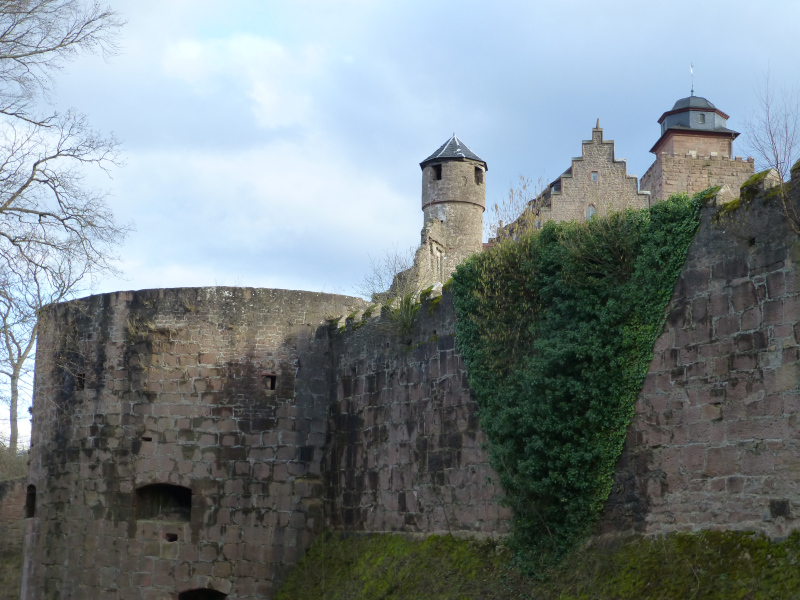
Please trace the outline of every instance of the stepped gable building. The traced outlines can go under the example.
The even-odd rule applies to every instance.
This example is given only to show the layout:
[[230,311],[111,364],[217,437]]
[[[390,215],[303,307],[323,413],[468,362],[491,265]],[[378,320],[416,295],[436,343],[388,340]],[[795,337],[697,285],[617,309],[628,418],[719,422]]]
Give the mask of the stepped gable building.
[[656,155],[656,160],[641,179],[641,190],[650,192],[653,200],[666,198],[675,193],[693,194],[713,186],[728,186],[732,195],[738,198],[740,186],[754,173],[754,162],[752,158],[744,160],[740,157],[733,157],[732,142],[740,134],[728,128],[726,123],[729,116],[717,108],[705,98],[692,95],[677,101],[671,110],[660,116],[661,136],[650,151]]
[[485,209],[485,175],[488,168],[487,163],[468,148],[454,133],[453,136],[420,164],[422,171],[422,208],[424,219],[420,246],[414,258],[419,277],[427,284],[446,281],[458,265],[472,254],[482,250],[483,216]]
[[563,221],[588,219],[595,215],[603,215],[612,210],[617,211],[629,208],[647,208],[650,204],[650,194],[639,190],[637,177],[627,174],[625,159],[615,159],[614,140],[603,140],[603,132],[598,119],[590,140],[582,141],[582,157],[573,158],[571,166],[550,185],[539,198],[539,226],[546,221]]

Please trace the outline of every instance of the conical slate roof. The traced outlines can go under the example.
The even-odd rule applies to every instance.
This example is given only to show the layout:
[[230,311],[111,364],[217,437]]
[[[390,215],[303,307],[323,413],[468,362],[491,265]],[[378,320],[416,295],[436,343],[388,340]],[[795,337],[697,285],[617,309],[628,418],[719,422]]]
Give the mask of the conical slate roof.
[[423,169],[428,163],[439,160],[448,159],[463,160],[468,159],[483,163],[484,169],[488,171],[488,167],[485,161],[472,152],[454,133],[453,136],[426,159],[419,164]]

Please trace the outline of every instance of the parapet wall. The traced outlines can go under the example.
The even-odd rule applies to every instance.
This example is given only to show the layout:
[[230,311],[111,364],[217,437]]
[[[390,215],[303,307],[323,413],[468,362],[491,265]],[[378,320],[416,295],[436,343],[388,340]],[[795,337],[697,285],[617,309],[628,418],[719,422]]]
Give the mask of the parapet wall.
[[326,515],[328,527],[349,531],[393,531],[411,533],[459,533],[481,537],[493,537],[507,533],[511,512],[498,504],[503,492],[481,446],[487,441],[477,419],[477,407],[468,384],[464,363],[455,346],[453,297],[449,293],[421,304],[412,332],[400,336],[387,327],[386,320],[371,320],[354,332],[334,337],[332,370],[335,378],[325,455]]
[[722,156],[706,156],[690,154],[673,155],[661,153],[641,178],[641,190],[650,192],[653,201],[667,199],[673,194],[684,193],[692,195],[713,186],[728,186],[735,197],[739,196],[740,187],[754,172],[754,158],[744,160],[740,157],[730,158]]

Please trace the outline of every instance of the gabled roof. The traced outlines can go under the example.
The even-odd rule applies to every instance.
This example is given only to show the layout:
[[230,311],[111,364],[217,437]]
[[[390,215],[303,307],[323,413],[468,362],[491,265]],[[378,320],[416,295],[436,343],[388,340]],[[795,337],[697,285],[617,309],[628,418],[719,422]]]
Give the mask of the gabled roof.
[[453,136],[426,159],[420,163],[421,168],[432,162],[442,160],[472,160],[483,164],[484,169],[488,171],[488,167],[485,161],[472,152],[454,133]]

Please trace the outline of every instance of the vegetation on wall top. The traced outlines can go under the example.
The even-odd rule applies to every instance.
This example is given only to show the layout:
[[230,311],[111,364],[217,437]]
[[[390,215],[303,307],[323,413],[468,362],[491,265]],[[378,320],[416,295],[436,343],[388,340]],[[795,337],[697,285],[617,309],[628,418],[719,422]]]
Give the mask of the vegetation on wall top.
[[582,223],[553,223],[514,242],[508,241],[470,259],[454,273],[454,301],[458,316],[455,335],[479,406],[481,425],[488,437],[490,459],[514,511],[514,528],[509,543],[530,570],[562,557],[589,533],[610,493],[616,461],[620,455],[636,399],[651,361],[653,345],[664,323],[665,310],[699,223],[699,211],[705,195],[700,193],[693,198],[680,194],[645,210],[631,210]]

